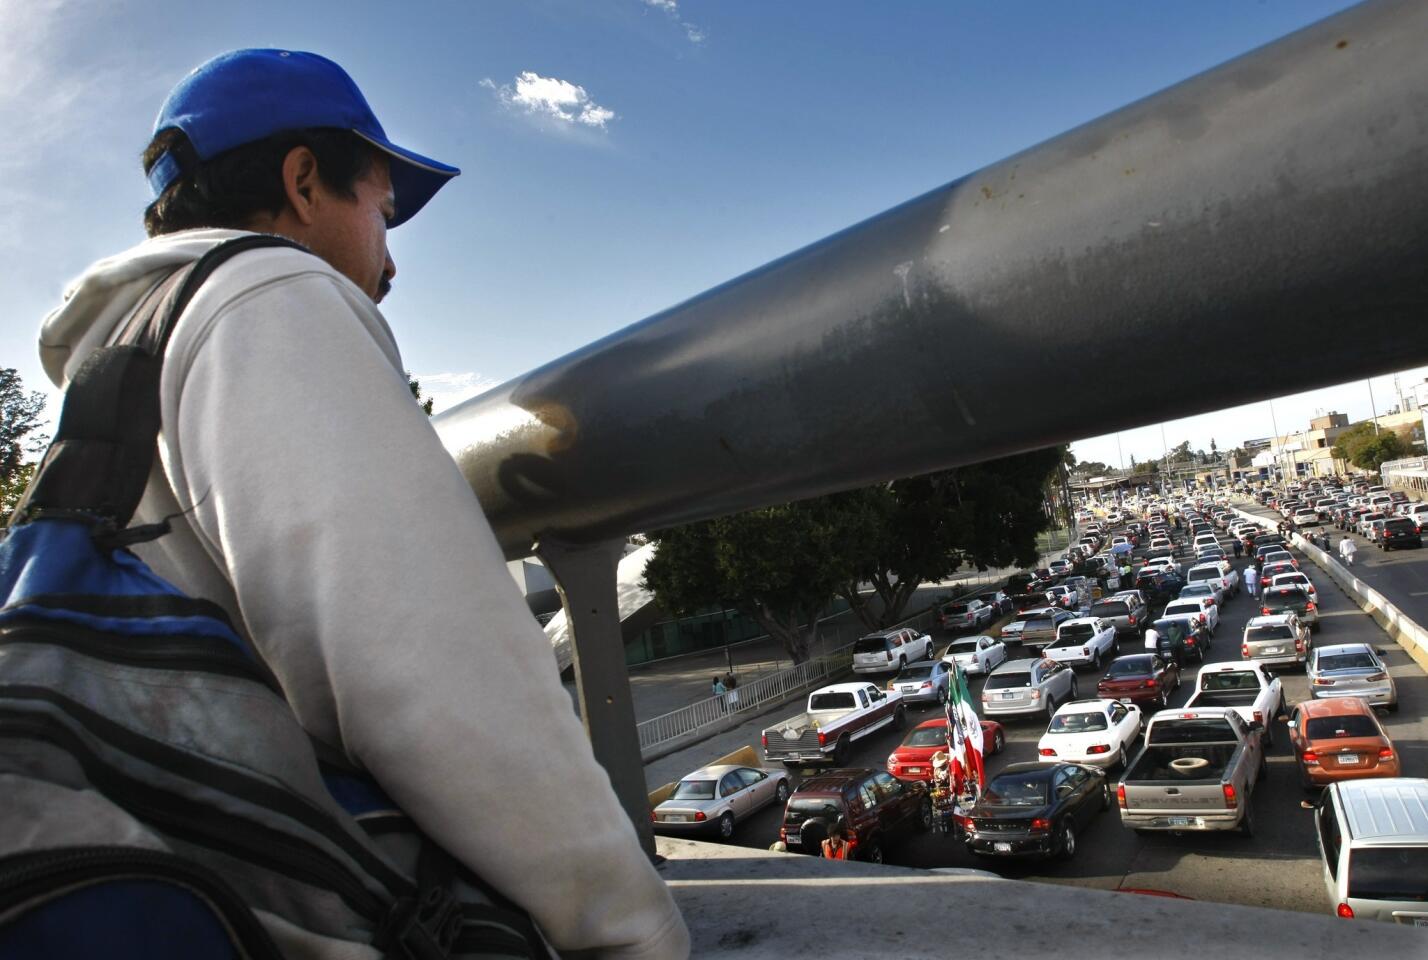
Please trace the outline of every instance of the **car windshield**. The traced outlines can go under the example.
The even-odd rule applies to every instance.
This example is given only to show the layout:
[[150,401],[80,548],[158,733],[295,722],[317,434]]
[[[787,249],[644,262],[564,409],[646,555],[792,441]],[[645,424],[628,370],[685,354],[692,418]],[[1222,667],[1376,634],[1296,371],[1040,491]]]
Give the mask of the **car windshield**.
[[1024,630],[1043,630],[1049,628],[1052,624],[1051,618],[1046,617],[1029,618],[1025,622]]
[[1372,655],[1365,651],[1331,654],[1321,653],[1317,660],[1317,670],[1322,671],[1328,671],[1361,668],[1374,668],[1379,667]]
[[1297,589],[1282,591],[1267,592],[1263,601],[1263,606],[1272,612],[1284,610],[1292,610],[1305,607],[1307,603],[1307,597],[1303,592]]
[[1039,777],[1035,779],[1009,774],[994,778],[988,785],[983,794],[983,801],[990,805],[1019,806],[1043,806],[1047,804],[1047,782]]
[[1144,676],[1150,673],[1150,661],[1148,657],[1129,657],[1118,659],[1111,664],[1106,673],[1106,678],[1119,678],[1133,676]]
[[1094,636],[1095,632],[1094,624],[1084,623],[1071,623],[1062,626],[1059,633],[1058,644],[1065,644],[1076,643]]
[[1152,626],[1162,639],[1173,643],[1183,640],[1189,633],[1185,621],[1180,619],[1157,620]]
[[1197,568],[1190,571],[1187,579],[1192,582],[1204,581],[1212,579],[1220,579],[1222,576],[1218,568]]
[[960,640],[949,644],[945,654],[970,654],[975,653],[978,649],[978,641],[974,640]]
[[902,745],[909,747],[947,747],[947,741],[946,726],[941,726],[915,729],[907,736]]
[[812,817],[824,817],[833,822],[844,813],[841,808],[836,802],[827,799],[801,798],[795,796],[789,802],[787,808],[787,821],[796,822]]
[[887,642],[886,638],[880,637],[868,637],[857,640],[854,646],[854,653],[884,653],[887,649]]
[[676,800],[705,800],[714,799],[716,780],[682,780],[676,786],[670,798]]
[[1414,532],[1416,528],[1412,521],[1402,517],[1402,519],[1390,520],[1384,524],[1384,529],[1396,532]]
[[1359,714],[1350,715],[1323,717],[1313,717],[1308,720],[1306,732],[1307,737],[1312,740],[1325,740],[1347,738],[1376,737],[1381,734],[1375,721],[1368,716]]
[[987,678],[984,688],[988,690],[995,689],[1022,688],[1031,687],[1031,675],[1029,670],[1016,670],[1004,672],[995,673]]
[[1290,639],[1294,638],[1294,632],[1288,624],[1276,624],[1274,625],[1248,627],[1245,636],[1245,643]]
[[901,670],[896,677],[896,681],[921,680],[926,679],[930,677],[934,669],[935,665],[931,663],[918,664],[910,665]]
[[1373,900],[1420,902],[1428,901],[1428,846],[1407,847],[1378,847],[1354,849],[1350,855],[1347,893],[1350,898]]
[[855,699],[852,692],[830,692],[813,694],[809,701],[809,709],[814,710],[853,709],[856,705]]
[[1212,585],[1203,584],[1189,585],[1182,589],[1181,596],[1186,598],[1213,596],[1214,592]]
[[1180,614],[1197,616],[1202,612],[1201,605],[1197,602],[1178,602],[1167,605],[1163,612],[1167,616]]
[[1068,714],[1059,714],[1052,719],[1048,728],[1048,733],[1071,734],[1104,730],[1108,728],[1107,718],[1102,713],[1072,713]]
[[1097,603],[1092,607],[1091,614],[1097,617],[1119,617],[1128,616],[1130,612],[1128,604],[1123,601],[1103,601]]

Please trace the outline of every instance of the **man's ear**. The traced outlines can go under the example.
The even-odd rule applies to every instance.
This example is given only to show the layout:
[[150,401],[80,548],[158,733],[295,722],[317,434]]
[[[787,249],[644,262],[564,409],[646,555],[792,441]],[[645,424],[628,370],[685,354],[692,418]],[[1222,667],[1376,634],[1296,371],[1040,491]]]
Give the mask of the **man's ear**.
[[309,147],[300,145],[291,149],[283,160],[282,177],[287,202],[297,219],[304,225],[311,225],[316,217],[315,208],[318,202],[319,184],[317,159]]

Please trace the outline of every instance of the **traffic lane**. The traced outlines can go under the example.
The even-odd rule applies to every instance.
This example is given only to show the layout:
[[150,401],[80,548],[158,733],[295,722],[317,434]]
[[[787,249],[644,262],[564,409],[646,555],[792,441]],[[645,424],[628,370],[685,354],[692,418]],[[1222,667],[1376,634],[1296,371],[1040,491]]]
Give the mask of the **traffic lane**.
[[[1284,726],[1276,721],[1269,777],[1255,793],[1257,832],[1253,839],[1231,834],[1139,835],[1121,826],[1115,808],[1102,813],[1083,834],[1074,860],[1050,862],[986,860],[969,855],[961,843],[937,833],[916,835],[886,846],[888,862],[926,868],[945,866],[987,868],[1008,877],[1115,889],[1121,887],[1158,889],[1207,900],[1321,913],[1326,910],[1311,819],[1299,804],[1308,795],[1300,789]],[[1314,639],[1318,643],[1365,641],[1387,649],[1403,706],[1399,714],[1382,718],[1403,755],[1407,773],[1418,776],[1426,758],[1422,717],[1428,704],[1428,678],[1323,574],[1324,584],[1316,580],[1324,610],[1323,626]],[[1258,611],[1245,594],[1227,602],[1208,660],[1212,663],[1237,661],[1244,625]],[[1044,730],[1044,719],[1002,719],[1007,744],[1002,756],[988,758],[988,772],[994,775],[1009,763],[1036,760],[1036,744]],[[881,768],[904,734],[884,730],[855,744],[849,766]],[[735,843],[763,849],[776,840],[782,812],[771,808],[745,822],[736,833]],[[1287,704],[1309,696],[1302,669],[1280,671]],[[1191,694],[1197,663],[1186,669],[1187,684],[1172,697],[1172,708],[1184,705]],[[1077,675],[1082,696],[1093,695],[1095,675],[1083,672]],[[938,714],[935,708],[909,710],[909,726]],[[980,697],[983,679],[972,680],[973,697]],[[1317,569],[1310,564],[1308,572],[1312,580]]]

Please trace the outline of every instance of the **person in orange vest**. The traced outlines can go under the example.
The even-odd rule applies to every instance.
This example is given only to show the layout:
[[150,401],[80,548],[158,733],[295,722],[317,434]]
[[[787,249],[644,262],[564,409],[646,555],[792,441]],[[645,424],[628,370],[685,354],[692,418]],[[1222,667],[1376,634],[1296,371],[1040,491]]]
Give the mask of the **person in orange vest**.
[[856,843],[844,819],[839,818],[828,838],[821,843],[822,857],[829,859],[849,860],[854,859],[854,851]]

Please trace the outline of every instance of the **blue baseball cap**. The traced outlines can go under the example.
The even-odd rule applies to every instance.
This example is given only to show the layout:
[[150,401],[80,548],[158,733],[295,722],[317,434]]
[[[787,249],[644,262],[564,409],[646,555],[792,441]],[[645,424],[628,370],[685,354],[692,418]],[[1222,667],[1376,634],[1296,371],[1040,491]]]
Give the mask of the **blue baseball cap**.
[[[395,227],[409,220],[460,170],[391,143],[353,79],[335,62],[313,53],[272,49],[242,49],[222,54],[197,67],[170,92],[155,122],[154,134],[173,127],[184,131],[199,160],[208,160],[234,148],[283,131],[310,128],[337,128],[350,131],[390,156],[390,174],[396,202],[396,214],[389,225]],[[167,151],[152,166],[147,176],[156,198],[185,172],[179,159]]]

